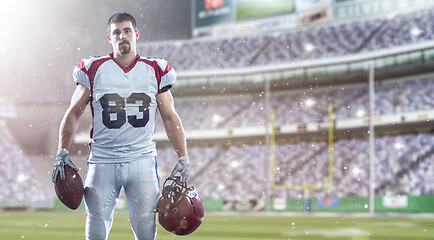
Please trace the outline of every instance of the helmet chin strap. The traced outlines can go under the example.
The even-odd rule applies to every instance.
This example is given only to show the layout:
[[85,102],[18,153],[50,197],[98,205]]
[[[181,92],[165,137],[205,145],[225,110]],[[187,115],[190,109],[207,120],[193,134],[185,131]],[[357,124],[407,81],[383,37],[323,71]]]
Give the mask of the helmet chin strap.
[[180,218],[178,219],[183,219],[183,218],[180,214],[177,208],[175,207],[172,209],[175,214],[178,214],[176,215]]

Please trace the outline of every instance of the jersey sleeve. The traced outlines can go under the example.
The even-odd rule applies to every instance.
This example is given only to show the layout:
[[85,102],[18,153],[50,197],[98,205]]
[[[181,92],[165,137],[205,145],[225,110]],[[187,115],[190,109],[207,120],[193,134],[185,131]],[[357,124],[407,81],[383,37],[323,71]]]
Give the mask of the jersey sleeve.
[[176,74],[175,70],[167,61],[160,59],[158,59],[158,64],[159,66],[163,71],[161,78],[161,81],[159,85],[159,89],[158,93],[161,93],[166,91],[170,89],[175,83],[177,75]]
[[91,88],[89,78],[86,67],[85,60],[83,60],[74,68],[73,73],[73,78],[75,83],[77,84],[81,84],[83,85],[90,90],[91,90]]

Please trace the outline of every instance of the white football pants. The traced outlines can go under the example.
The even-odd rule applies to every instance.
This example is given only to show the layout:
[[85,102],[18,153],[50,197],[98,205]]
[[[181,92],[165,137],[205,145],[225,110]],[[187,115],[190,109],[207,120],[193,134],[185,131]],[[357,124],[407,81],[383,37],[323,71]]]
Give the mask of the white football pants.
[[157,174],[156,156],[125,163],[112,163],[108,164],[88,163],[88,172],[85,179],[85,188],[84,192],[85,206],[87,214],[86,227],[86,240],[106,240],[112,225],[116,200],[119,196],[121,188],[124,187],[128,205],[131,225],[136,240],[154,240],[156,236],[156,207],[159,195],[159,178]]

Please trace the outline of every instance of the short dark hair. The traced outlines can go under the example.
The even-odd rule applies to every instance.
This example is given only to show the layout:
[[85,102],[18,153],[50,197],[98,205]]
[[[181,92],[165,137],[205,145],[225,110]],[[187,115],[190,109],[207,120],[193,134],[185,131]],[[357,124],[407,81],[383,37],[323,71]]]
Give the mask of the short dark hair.
[[108,23],[108,32],[110,35],[110,25],[113,23],[117,23],[126,21],[130,21],[132,24],[134,29],[132,30],[137,30],[136,20],[135,19],[131,14],[124,12],[119,12],[114,14],[109,18]]

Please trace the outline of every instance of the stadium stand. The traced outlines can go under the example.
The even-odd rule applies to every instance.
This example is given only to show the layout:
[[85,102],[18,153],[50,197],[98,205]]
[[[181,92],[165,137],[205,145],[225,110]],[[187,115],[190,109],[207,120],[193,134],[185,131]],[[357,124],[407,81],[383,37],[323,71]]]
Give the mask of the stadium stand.
[[21,202],[27,203],[30,202],[35,202],[47,200],[51,200],[53,196],[47,188],[47,187],[42,184],[37,173],[34,168],[33,165],[27,158],[20,147],[16,142],[8,129],[4,124],[0,124],[0,150],[0,183],[1,187],[0,194],[0,206],[5,207],[21,207]]
[[[267,147],[262,145],[233,145],[225,149],[220,146],[200,147],[194,147],[189,150],[192,157],[192,169],[196,169],[191,174],[191,183],[199,188],[203,198],[220,198],[237,200],[244,199],[261,199],[266,190],[264,163],[267,163]],[[376,185],[376,195],[420,195],[434,193],[434,176],[428,172],[433,169],[434,138],[433,134],[412,134],[408,135],[376,137],[376,169],[375,173]],[[293,186],[309,184],[315,185],[328,183],[328,143],[316,141],[302,141],[294,143],[281,143],[276,145],[276,158],[275,181],[276,185],[288,185]],[[334,196],[332,197],[368,196],[369,161],[368,150],[368,140],[364,138],[340,139],[334,143],[333,188],[312,191],[312,197]],[[170,174],[171,166],[176,160],[176,156],[172,149],[159,149],[159,165],[166,167],[158,169],[163,179]],[[286,190],[286,197],[298,197],[303,196],[302,191]],[[276,190],[271,194],[274,198],[282,195],[281,190]]]
[[[318,26],[301,30],[297,29],[278,34],[220,40],[198,40],[187,42],[168,43],[173,52],[172,64],[178,69],[195,70],[215,68],[233,68],[341,56],[362,52],[367,52],[426,41],[433,40],[432,23],[428,23],[434,9],[430,8],[411,13],[399,14],[395,16]],[[220,146],[190,148],[190,154],[197,156],[208,165],[206,169],[201,168],[200,174],[194,172],[192,183],[199,187],[205,198],[220,198],[236,200],[243,198],[260,199],[266,190],[264,180],[265,176],[263,163],[268,149],[262,145],[249,145],[224,147]],[[376,173],[376,194],[383,195],[407,194],[412,195],[433,194],[433,177],[426,173],[432,170],[433,134],[406,135],[377,137],[376,142],[377,163]],[[367,84],[351,84],[332,87],[299,89],[272,93],[270,102],[276,113],[276,125],[311,122],[326,122],[328,117],[327,106],[328,102],[333,102],[335,119],[357,118],[368,115],[369,98]],[[194,98],[177,98],[176,109],[183,120],[186,130],[265,126],[266,122],[265,96],[260,93],[200,97]],[[328,180],[327,163],[328,148],[326,142],[312,141],[303,141],[291,144],[276,144],[276,158],[277,166],[275,174],[276,184],[300,185],[305,184],[326,184]],[[311,196],[368,196],[368,140],[364,138],[338,139],[334,146],[334,188],[312,191]],[[434,79],[430,77],[414,77],[410,78],[379,82],[376,86],[375,99],[375,112],[377,116],[433,109],[433,101]],[[176,155],[170,149],[160,148],[160,166],[172,165],[165,162],[176,162]],[[284,196],[289,197],[303,197],[303,191],[286,190]],[[198,151],[212,151],[209,149],[219,149],[209,159],[206,154],[197,154]],[[234,49],[250,50],[239,59],[240,53]],[[274,190],[271,195],[275,197],[282,195],[282,191]],[[171,169],[160,169],[163,177]],[[161,122],[157,122],[157,129],[163,129]],[[196,56],[190,60],[185,56]],[[311,44],[307,49],[306,43]]]
[[[368,115],[369,96],[366,85],[360,84],[339,86],[332,89],[328,88],[295,90],[276,93],[271,95],[271,105],[276,111],[276,125],[311,122],[326,122],[328,117],[327,105],[330,101],[334,106],[334,114],[336,119],[355,118]],[[265,98],[263,94],[253,94],[251,95],[232,95],[196,98],[177,98],[176,107],[178,113],[186,124],[184,124],[186,129],[210,129],[255,126],[264,126],[266,119]],[[434,109],[432,94],[434,90],[434,78],[430,77],[412,78],[405,80],[382,82],[376,86],[375,103],[375,115],[383,115]],[[163,129],[162,121],[157,121],[157,129]]]
[[177,41],[164,43],[138,44],[138,51],[146,53],[149,57],[153,55],[167,58],[177,70],[194,70],[236,68],[257,65],[265,65],[304,60],[310,60],[349,55],[357,53],[373,51],[434,40],[433,24],[431,20],[434,14],[434,8],[430,7],[422,10],[390,16],[385,16],[378,18],[371,18],[341,23],[331,23],[298,29],[292,29],[285,32],[266,35],[237,37],[228,39],[204,39],[185,41]]
[[363,51],[371,51],[379,49],[392,47],[405,45],[424,41],[433,40],[433,24],[431,20],[434,15],[433,7],[421,10],[404,14],[398,14],[386,22],[384,26],[371,41],[369,41]]

